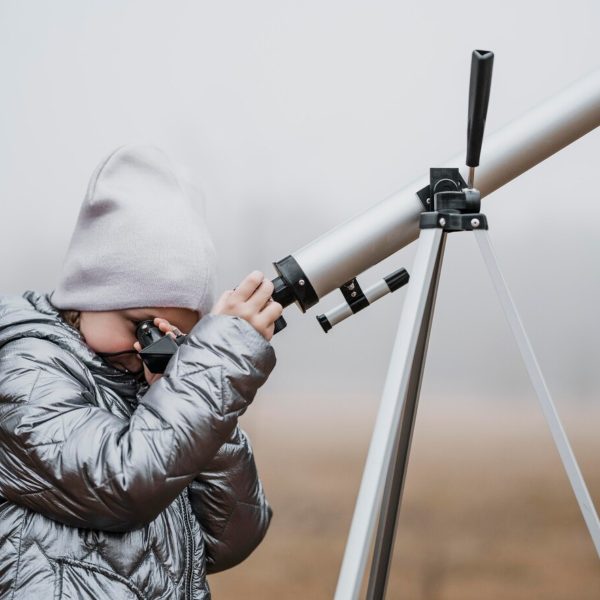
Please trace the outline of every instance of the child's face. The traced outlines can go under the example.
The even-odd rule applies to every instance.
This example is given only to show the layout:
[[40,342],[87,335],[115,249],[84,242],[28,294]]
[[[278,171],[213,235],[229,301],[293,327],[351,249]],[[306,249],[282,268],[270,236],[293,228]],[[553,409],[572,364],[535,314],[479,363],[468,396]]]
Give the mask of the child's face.
[[[187,334],[199,320],[199,313],[190,309],[169,307],[128,308],[116,311],[81,311],[80,322],[80,330],[88,346],[96,352],[116,352],[134,350],[134,344],[137,340],[135,333],[137,325],[140,321],[161,317],[180,329],[182,333]],[[133,372],[139,371],[142,367],[141,358],[136,354],[126,354],[108,359],[113,364],[120,368],[125,368]]]

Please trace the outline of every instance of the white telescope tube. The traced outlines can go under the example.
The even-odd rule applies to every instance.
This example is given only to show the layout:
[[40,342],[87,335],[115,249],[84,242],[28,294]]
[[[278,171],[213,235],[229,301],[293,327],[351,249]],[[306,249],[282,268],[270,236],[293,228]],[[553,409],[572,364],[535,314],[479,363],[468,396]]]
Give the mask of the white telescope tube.
[[[416,193],[430,183],[428,177],[424,177],[358,215],[343,222],[291,255],[301,269],[319,298],[338,288],[367,269],[404,247],[418,237],[418,222],[423,206]],[[600,69],[576,82],[552,98],[539,105],[484,140],[480,166],[477,170],[475,185],[481,192],[482,197],[486,196],[600,125]],[[454,157],[443,166],[460,167],[465,161],[464,153]],[[461,167],[461,175],[467,181],[467,167]]]

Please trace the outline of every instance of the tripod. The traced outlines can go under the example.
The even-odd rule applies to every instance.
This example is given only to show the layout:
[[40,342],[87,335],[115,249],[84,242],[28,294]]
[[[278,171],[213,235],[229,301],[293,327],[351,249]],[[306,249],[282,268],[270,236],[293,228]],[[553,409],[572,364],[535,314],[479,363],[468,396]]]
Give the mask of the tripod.
[[[410,284],[405,300],[378,415],[374,430],[336,592],[336,600],[358,599],[374,524],[379,506],[381,507],[367,594],[368,600],[379,599],[384,597],[406,471],[430,329],[448,229],[448,219],[438,213],[423,213],[428,217],[437,216],[438,226],[421,229]],[[600,556],[600,523],[592,501],[511,296],[499,268],[490,240],[484,215],[463,215],[463,221],[473,231],[504,312],[510,325],[558,451],[596,549]]]
[[[485,82],[481,82],[482,65],[475,62],[486,57],[483,51],[475,51],[471,76],[470,115],[467,163],[470,168],[468,188],[457,169],[431,169],[430,186],[418,193],[425,209],[420,218],[420,234],[408,291],[405,299],[361,484],[336,590],[335,600],[358,600],[376,520],[379,516],[367,593],[368,600],[378,600],[384,597],[407,466],[430,330],[447,235],[451,232],[473,232],[494,287],[515,339],[596,550],[600,557],[600,521],[526,333],[498,265],[489,237],[487,218],[479,212],[481,194],[473,187],[474,167],[478,165],[491,77],[491,60]],[[479,121],[479,131],[471,127],[471,117]]]

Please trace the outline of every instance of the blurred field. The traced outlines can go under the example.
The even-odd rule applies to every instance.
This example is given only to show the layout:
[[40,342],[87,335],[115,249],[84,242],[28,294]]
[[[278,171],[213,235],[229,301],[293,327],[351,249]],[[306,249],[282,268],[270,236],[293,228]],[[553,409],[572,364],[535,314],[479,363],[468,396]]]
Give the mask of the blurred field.
[[[535,398],[530,399],[502,408],[488,400],[474,404],[421,400],[415,432],[387,598],[419,600],[541,599],[600,599],[600,564]],[[239,566],[209,578],[215,600],[332,599],[375,416],[376,402],[279,402],[259,397],[241,422],[253,441],[259,471],[275,513],[268,535],[252,556]],[[600,411],[587,406],[568,408],[558,407],[596,505],[600,505]]]

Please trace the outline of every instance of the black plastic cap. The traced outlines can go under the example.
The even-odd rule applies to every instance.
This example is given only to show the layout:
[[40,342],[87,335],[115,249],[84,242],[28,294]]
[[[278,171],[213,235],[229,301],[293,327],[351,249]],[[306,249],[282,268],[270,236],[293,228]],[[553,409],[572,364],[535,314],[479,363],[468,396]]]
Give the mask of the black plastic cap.
[[288,255],[287,257],[273,264],[280,277],[273,280],[274,286],[273,299],[285,307],[296,301],[303,313],[317,303],[319,299],[307,276],[292,255]]
[[287,327],[287,323],[284,318],[282,316],[277,319],[276,320],[274,324],[274,335],[278,333],[286,327]]
[[287,283],[280,275],[272,280],[274,287],[272,298],[277,302],[281,304],[284,308],[292,304],[295,300],[292,286]]
[[321,314],[316,317],[318,321],[321,325],[325,333],[332,329],[332,326],[324,314]]
[[390,292],[393,292],[405,285],[409,280],[409,273],[403,268],[402,268],[383,278],[390,289]]

